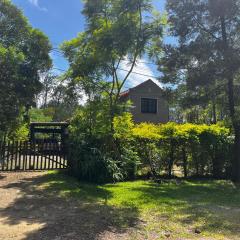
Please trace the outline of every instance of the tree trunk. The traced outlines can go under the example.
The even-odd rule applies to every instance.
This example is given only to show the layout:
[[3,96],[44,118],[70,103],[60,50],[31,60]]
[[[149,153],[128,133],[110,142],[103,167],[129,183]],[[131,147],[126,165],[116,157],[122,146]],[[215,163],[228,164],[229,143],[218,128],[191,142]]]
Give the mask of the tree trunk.
[[234,151],[234,154],[232,167],[233,177],[233,181],[240,182],[240,125],[234,127],[235,133]]
[[230,115],[234,130],[235,135],[234,148],[233,156],[232,169],[232,180],[238,182],[240,182],[240,125],[238,122],[236,115],[235,109],[234,94],[234,90],[233,77],[229,77],[228,80],[228,95],[229,105]]
[[216,104],[214,100],[213,99],[212,106],[212,123],[215,124],[217,123],[216,108]]
[[199,157],[196,153],[197,150],[194,148],[192,154],[192,159],[194,163],[195,167],[195,174],[198,178],[199,176]]
[[184,176],[186,179],[188,175],[187,166],[187,158],[185,146],[183,146],[182,148],[182,152],[183,164],[184,172]]
[[231,67],[233,66],[229,65],[231,56],[229,53],[229,48],[227,35],[225,18],[226,17],[222,16],[220,17],[222,33],[223,51],[224,56],[225,60],[225,64],[227,67],[227,72],[226,70],[227,75],[226,77],[228,81],[228,95],[229,107],[230,115],[232,123],[234,130],[235,136],[234,149],[234,153],[232,165],[232,177],[233,181],[240,182],[240,123],[238,122],[235,110],[234,89],[234,75],[232,71]]
[[172,176],[172,170],[174,162],[174,145],[172,141],[171,140],[170,146],[171,144],[170,149],[169,163],[168,170],[168,175],[170,179]]
[[219,156],[215,154],[219,151],[215,151],[215,147],[214,147],[210,155],[211,155],[212,163],[212,176],[217,179],[220,178],[221,174],[221,170],[220,163],[219,161],[221,160],[217,157]]
[[[148,155],[147,158],[150,168],[151,174],[153,178],[154,179],[156,180],[158,175],[155,169],[153,161],[154,161],[153,159],[153,155],[151,147],[149,147],[147,153],[148,151]],[[148,146],[146,143],[144,145]]]
[[45,89],[44,98],[44,104],[43,105],[45,109],[47,106],[48,95],[48,91],[46,90]]

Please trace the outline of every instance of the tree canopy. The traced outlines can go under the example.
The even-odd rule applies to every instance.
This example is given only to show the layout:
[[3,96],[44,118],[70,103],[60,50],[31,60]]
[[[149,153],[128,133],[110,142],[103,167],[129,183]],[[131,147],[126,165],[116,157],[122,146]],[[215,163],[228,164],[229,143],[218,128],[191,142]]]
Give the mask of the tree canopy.
[[[157,42],[161,45],[162,32],[164,24],[163,17],[160,17],[159,14],[154,14],[150,0],[101,0],[97,1],[89,0],[84,2],[84,8],[83,13],[87,22],[85,31],[81,33],[74,39],[63,44],[62,48],[70,64],[70,77],[78,84],[79,84],[90,100],[94,94],[98,96],[105,91],[105,98],[109,106],[109,112],[104,114],[109,115],[109,119],[112,123],[113,117],[117,113],[116,106],[118,102],[120,93],[130,75],[137,63],[138,59],[148,52],[153,42]],[[125,75],[121,71],[121,65],[129,65]]]
[[47,37],[40,31],[31,27],[27,20],[19,9],[14,6],[9,0],[0,0],[0,120],[0,131],[6,131],[13,126],[21,111],[24,106],[31,105],[33,104],[35,95],[41,90],[40,75],[51,67],[51,60],[49,54],[51,46]]
[[171,83],[179,87],[181,99],[186,104],[185,107],[196,106],[202,106],[204,109],[211,102],[214,111],[219,104],[221,109],[225,109],[226,115],[231,120],[235,133],[236,138],[235,142],[236,148],[234,165],[235,177],[240,179],[240,172],[236,169],[240,169],[239,149],[240,147],[240,129],[239,108],[240,104],[239,91],[240,50],[239,40],[240,38],[240,14],[240,0],[198,0],[194,1],[188,0],[185,1],[167,0],[167,9],[169,20],[169,30],[172,36],[178,40],[178,44],[174,46],[168,45],[164,46],[165,54],[163,58],[159,59],[159,68],[164,74],[162,81],[167,83]]

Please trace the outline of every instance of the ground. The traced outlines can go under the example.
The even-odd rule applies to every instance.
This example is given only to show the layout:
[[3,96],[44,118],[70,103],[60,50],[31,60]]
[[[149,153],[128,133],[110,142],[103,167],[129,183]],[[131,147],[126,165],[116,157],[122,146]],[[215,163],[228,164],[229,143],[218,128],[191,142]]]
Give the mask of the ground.
[[227,181],[181,181],[165,182],[158,184],[148,181],[138,181],[114,184],[94,185],[81,183],[70,177],[53,172],[49,173],[38,172],[32,173],[0,173],[0,239],[7,240],[31,240],[35,239],[46,240],[115,240],[119,239],[128,240],[153,240],[162,239],[183,240],[197,239],[202,240],[219,239],[234,240],[240,239],[240,188]]

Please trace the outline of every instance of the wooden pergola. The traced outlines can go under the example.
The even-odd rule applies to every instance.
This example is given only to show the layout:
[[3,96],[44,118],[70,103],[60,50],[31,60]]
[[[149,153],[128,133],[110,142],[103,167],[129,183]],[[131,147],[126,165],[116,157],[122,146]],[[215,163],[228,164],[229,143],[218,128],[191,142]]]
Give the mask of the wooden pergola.
[[61,142],[63,145],[66,141],[68,137],[68,129],[69,123],[65,122],[34,122],[30,123],[30,140],[31,142],[35,142],[37,140],[36,135],[38,133],[47,134],[53,136],[60,135]]

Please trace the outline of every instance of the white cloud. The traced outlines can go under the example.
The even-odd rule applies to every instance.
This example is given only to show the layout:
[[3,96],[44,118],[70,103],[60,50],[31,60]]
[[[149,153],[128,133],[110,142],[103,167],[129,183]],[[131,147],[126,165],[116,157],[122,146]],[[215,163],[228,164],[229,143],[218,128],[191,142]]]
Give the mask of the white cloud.
[[36,6],[38,6],[38,0],[29,0],[29,2]]
[[43,7],[40,7],[39,2],[39,0],[28,0],[31,4],[38,8],[39,10],[44,11],[45,11],[46,13],[47,9]]
[[[155,83],[161,87],[161,85],[160,83],[155,76],[156,74],[153,70],[148,64],[144,62],[144,59],[140,59],[137,61],[137,65],[134,67],[133,72],[134,73],[131,73],[126,83],[125,88],[131,88],[136,86],[149,79],[153,80]],[[129,70],[131,66],[127,61],[123,61],[121,64],[120,68],[122,69]],[[127,72],[120,70],[119,71],[119,75],[123,78],[126,76]]]

